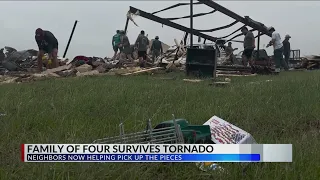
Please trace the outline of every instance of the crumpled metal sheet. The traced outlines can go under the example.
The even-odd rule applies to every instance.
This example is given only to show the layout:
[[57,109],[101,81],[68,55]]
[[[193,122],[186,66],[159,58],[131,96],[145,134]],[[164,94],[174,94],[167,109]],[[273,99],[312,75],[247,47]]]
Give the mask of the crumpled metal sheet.
[[31,56],[31,55],[28,50],[23,50],[25,51],[17,51],[13,52],[6,57],[5,60],[6,61],[15,62],[22,61],[26,59]]
[[10,71],[17,71],[21,69],[16,63],[9,61],[4,61],[3,63],[2,61],[2,66],[6,69]]
[[127,18],[129,18],[129,20],[133,22],[137,27],[139,27],[135,21],[133,20],[133,16],[138,16],[139,15],[139,11],[135,14],[134,14],[129,11],[127,13]]

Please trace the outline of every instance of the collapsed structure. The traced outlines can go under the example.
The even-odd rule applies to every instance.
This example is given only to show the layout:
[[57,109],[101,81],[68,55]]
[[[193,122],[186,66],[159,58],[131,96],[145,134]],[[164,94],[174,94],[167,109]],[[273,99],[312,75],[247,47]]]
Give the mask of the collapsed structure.
[[[193,4],[192,0],[190,3],[179,3],[152,13],[149,13],[131,6],[127,14],[127,20],[125,26],[125,32],[127,32],[128,26],[130,20],[136,25],[133,18],[134,15],[143,17],[167,26],[183,31],[186,34],[182,40],[174,39],[174,45],[172,46],[162,43],[164,53],[158,57],[154,63],[151,60],[150,56],[147,56],[148,65],[148,69],[142,69],[137,67],[138,58],[132,44],[132,54],[133,62],[119,63],[122,58],[120,53],[115,59],[95,57],[88,57],[81,55],[71,59],[65,58],[69,45],[77,23],[77,21],[75,21],[67,47],[62,58],[58,58],[60,62],[60,67],[53,69],[49,69],[42,73],[34,76],[38,77],[49,76],[59,77],[91,75],[107,73],[111,75],[118,74],[137,74],[161,69],[172,70],[185,70],[189,76],[193,70],[208,71],[210,75],[240,74],[265,73],[271,73],[273,64],[272,57],[269,57],[264,49],[260,49],[260,36],[264,35],[271,36],[264,24],[254,20],[247,16],[243,17],[210,0],[199,0]],[[257,48],[253,53],[254,66],[250,67],[243,66],[238,63],[230,65],[225,64],[226,59],[225,46],[226,42],[242,42],[235,39],[243,34],[239,30],[245,26],[251,27],[250,32],[257,31]],[[20,51],[10,47],[5,47],[0,50],[0,75],[20,74],[18,73],[27,74],[33,73],[37,66],[36,59],[37,51],[32,49],[28,50]],[[211,29],[200,30],[193,28],[193,18],[215,13],[218,12],[222,13],[235,20],[232,23]],[[190,5],[190,15],[181,17],[171,18],[163,18],[156,16],[157,13],[182,6]],[[222,37],[214,37],[204,33],[211,32],[222,30],[233,26],[236,24],[243,24],[240,28]],[[311,61],[304,57],[303,68],[315,68],[319,67],[318,57],[313,56]],[[193,5],[205,5],[212,8],[212,11],[205,13],[193,14]],[[189,18],[191,26],[189,28],[173,22],[175,20]],[[293,59],[300,61],[300,50],[294,50]],[[203,42],[199,44],[193,44],[193,36],[197,36],[200,43],[202,38]],[[187,44],[188,35],[191,43]],[[241,57],[239,57],[237,62],[241,61]]]
[[[264,49],[260,49],[260,36],[265,35],[271,37],[271,34],[263,23],[256,21],[247,16],[243,17],[216,3],[210,0],[199,0],[195,3],[191,0],[190,3],[179,3],[163,9],[150,13],[134,7],[130,7],[125,27],[125,31],[127,31],[129,20],[133,21],[137,25],[133,20],[132,15],[139,16],[159,23],[184,32],[185,36],[181,42],[175,40],[176,48],[175,53],[170,52],[169,57],[160,57],[159,62],[167,64],[173,61],[174,64],[179,65],[184,65],[186,61],[187,48],[209,49],[207,48],[217,49],[217,70],[236,70],[252,72],[261,73],[270,73],[272,70],[273,62],[272,57],[269,57]],[[253,53],[254,67],[235,67],[234,65],[240,65],[240,63],[233,64],[232,66],[225,66],[227,59],[225,51],[225,44],[228,42],[243,42],[235,39],[242,36],[241,28],[245,26],[251,27],[250,31],[252,32],[257,31],[257,49]],[[222,26],[211,29],[199,30],[193,28],[193,18],[215,13],[219,12],[232,18],[235,22]],[[161,12],[187,5],[190,6],[190,15],[188,16],[168,18],[162,18],[156,15]],[[207,32],[214,32],[232,27],[237,24],[242,24],[242,26],[229,34],[221,37],[215,37],[205,34]],[[214,9],[212,11],[205,13],[193,14],[193,5],[205,5]],[[174,20],[190,18],[190,28],[181,25],[174,22]],[[193,35],[197,36],[200,43],[200,38],[203,38],[203,44],[193,44]],[[188,36],[190,37],[190,45],[186,43]],[[296,59],[294,52],[291,59]],[[209,41],[213,42],[211,44],[205,43]],[[241,61],[241,56],[240,59],[238,58],[237,62]],[[300,52],[299,54],[298,60],[300,57]]]

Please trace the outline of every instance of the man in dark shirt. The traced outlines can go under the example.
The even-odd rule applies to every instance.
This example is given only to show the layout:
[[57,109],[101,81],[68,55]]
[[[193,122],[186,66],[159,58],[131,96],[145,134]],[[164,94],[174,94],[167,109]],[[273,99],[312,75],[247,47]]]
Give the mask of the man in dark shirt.
[[250,31],[248,31],[247,27],[243,27],[241,30],[241,32],[245,35],[243,45],[244,43],[244,50],[242,56],[243,65],[246,66],[247,66],[248,61],[250,66],[252,65],[252,53],[255,47],[255,39],[253,33]]
[[119,59],[123,60],[128,58],[130,62],[133,62],[133,60],[131,56],[132,54],[132,50],[131,48],[129,39],[125,33],[125,31],[120,31],[120,42],[119,46],[122,48],[121,51],[121,58]]
[[152,60],[154,64],[155,58],[156,58],[162,54],[163,52],[162,46],[162,42],[160,41],[158,36],[156,36],[154,41],[153,42],[151,46],[151,49],[150,49],[152,53]]
[[139,59],[140,67],[145,67],[146,63],[147,56],[147,52],[149,44],[149,39],[145,36],[145,32],[142,30],[137,39],[135,43],[135,47],[138,49],[138,55]]
[[287,65],[289,65],[289,60],[291,48],[290,49],[290,44],[289,40],[291,37],[290,35],[286,35],[285,38],[285,40],[283,42],[284,51],[283,53],[285,57],[285,62],[286,60]]
[[51,32],[46,30],[42,30],[41,28],[38,28],[35,33],[35,39],[37,43],[39,50],[37,59],[38,63],[38,67],[39,71],[42,71],[43,63],[42,58],[45,53],[48,53],[49,57],[49,61],[53,62],[52,63],[52,68],[55,68],[59,66],[57,58],[58,50],[58,41],[55,37]]

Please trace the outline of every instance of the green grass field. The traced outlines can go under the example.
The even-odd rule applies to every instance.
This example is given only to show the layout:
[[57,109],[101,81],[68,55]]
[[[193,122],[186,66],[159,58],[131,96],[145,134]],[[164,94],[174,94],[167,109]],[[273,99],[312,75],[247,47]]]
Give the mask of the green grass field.
[[[8,84],[0,86],[0,113],[6,113],[0,119],[0,180],[15,179],[52,179],[56,180],[69,179],[79,180],[114,179],[138,180],[149,179],[225,179],[263,179],[314,180],[320,178],[320,116],[320,72],[286,72],[276,76],[238,77],[232,79],[231,85],[224,87],[214,87],[209,85],[209,81],[195,83],[182,81],[183,75],[177,74],[172,74],[148,76],[135,76],[127,77],[109,76],[57,79],[18,84]],[[294,163],[253,163],[244,175],[239,164],[227,163],[221,163],[228,173],[210,172],[202,172],[192,163],[165,164],[161,163],[24,163],[20,162],[20,144],[47,143],[91,143],[93,140],[108,136],[119,135],[118,123],[123,120],[125,124],[125,132],[131,132],[144,130],[147,119],[151,119],[153,125],[165,120],[171,119],[171,114],[175,114],[177,118],[185,118],[192,124],[202,124],[214,115],[218,116],[251,133],[258,143],[292,143],[294,150]],[[164,76],[177,77],[173,80],[159,79]]]

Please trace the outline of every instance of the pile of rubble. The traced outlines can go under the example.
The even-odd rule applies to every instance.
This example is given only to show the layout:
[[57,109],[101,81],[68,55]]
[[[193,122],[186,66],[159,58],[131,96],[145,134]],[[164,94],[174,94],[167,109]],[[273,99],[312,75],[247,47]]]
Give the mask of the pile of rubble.
[[303,57],[301,63],[300,67],[296,67],[296,69],[301,69],[301,68],[309,70],[318,69],[320,69],[320,56],[314,55],[310,56],[307,56]]
[[[37,65],[37,50],[30,50],[18,51],[13,48],[6,47],[0,50],[0,84],[10,83],[15,82],[28,82],[37,80],[49,77],[56,77],[54,78],[63,77],[81,76],[98,75],[131,75],[145,73],[151,73],[157,70],[164,69],[161,67],[156,67],[152,62],[151,58],[149,53],[147,60],[148,62],[146,68],[142,68],[138,67],[139,61],[137,58],[137,52],[133,52],[132,56],[136,58],[132,62],[128,61],[120,61],[122,57],[118,54],[115,59],[108,58],[77,56],[72,59],[58,57],[59,67],[51,69],[47,69],[39,74],[38,70]],[[166,47],[167,50],[169,47]]]
[[156,65],[164,65],[168,68],[167,69],[174,67],[182,67],[185,65],[186,61],[186,52],[187,54],[186,47],[181,43],[183,42],[179,43],[178,42],[175,38],[174,41],[176,45],[169,48],[160,56],[156,59],[155,64]]

